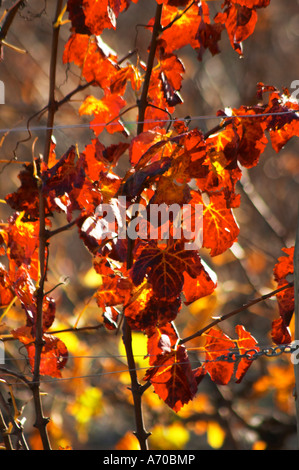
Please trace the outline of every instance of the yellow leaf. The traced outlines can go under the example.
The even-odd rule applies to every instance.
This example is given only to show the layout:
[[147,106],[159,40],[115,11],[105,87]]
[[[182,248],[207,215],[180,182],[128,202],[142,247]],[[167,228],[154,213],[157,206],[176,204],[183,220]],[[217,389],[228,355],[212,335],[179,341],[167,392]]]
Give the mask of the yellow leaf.
[[167,450],[180,450],[184,448],[189,439],[189,432],[181,423],[177,422],[169,426],[156,425],[152,430],[152,433],[149,439],[151,447],[156,449]]
[[213,422],[208,423],[207,432],[207,439],[208,443],[212,448],[217,449],[221,448],[223,444],[225,436],[225,432],[217,422]]
[[93,417],[100,415],[103,409],[102,394],[101,390],[95,387],[87,387],[82,394],[77,397],[75,403],[69,406],[70,411],[76,418],[77,422],[81,424],[85,424],[89,423],[90,419]]
[[84,101],[80,107],[79,112],[80,115],[87,114],[85,115],[90,115],[95,113],[99,113],[103,111],[108,111],[107,107],[103,101],[101,100],[96,99],[95,97],[90,95],[86,97]]
[[82,280],[85,286],[91,289],[99,287],[102,283],[102,276],[96,272],[94,268],[93,267],[87,271],[84,275]]

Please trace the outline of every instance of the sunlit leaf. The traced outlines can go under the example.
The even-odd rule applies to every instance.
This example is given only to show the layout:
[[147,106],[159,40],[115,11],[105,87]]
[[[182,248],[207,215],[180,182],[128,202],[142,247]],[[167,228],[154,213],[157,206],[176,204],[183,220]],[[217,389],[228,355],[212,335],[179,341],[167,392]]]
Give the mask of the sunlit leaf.
[[206,361],[204,365],[205,370],[208,372],[212,380],[218,384],[226,385],[231,379],[234,371],[234,363],[223,361],[219,358],[223,355],[227,354],[231,349],[235,348],[235,342],[222,332],[212,327],[205,335],[206,339],[205,349],[206,355]]
[[175,411],[179,411],[183,405],[189,402],[193,397],[197,390],[197,384],[191,368],[186,350],[184,346],[178,346],[176,349],[167,354],[159,356],[155,362],[153,367],[149,369],[144,377],[145,381],[150,381],[159,397],[171,408]]
[[[273,341],[277,344],[283,344],[291,342],[291,336],[289,327],[294,311],[295,305],[294,290],[294,286],[285,289],[275,295],[276,296],[279,308],[279,318],[273,320],[271,334]],[[278,261],[275,265],[273,270],[274,278],[277,283],[278,288],[288,284],[287,278],[293,277],[294,271],[294,247],[289,248],[281,248],[287,256],[282,256],[278,258]]]

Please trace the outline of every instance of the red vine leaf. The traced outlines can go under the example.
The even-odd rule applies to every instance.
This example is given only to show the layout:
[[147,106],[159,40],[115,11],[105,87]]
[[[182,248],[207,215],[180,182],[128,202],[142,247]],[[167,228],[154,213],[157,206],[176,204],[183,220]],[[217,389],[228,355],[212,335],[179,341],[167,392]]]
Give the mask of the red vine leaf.
[[156,297],[153,292],[153,289],[147,285],[147,286],[140,286],[141,293],[137,291],[136,297],[125,307],[125,314],[130,327],[134,330],[140,330],[144,331],[150,328],[155,327],[159,328],[168,324],[175,319],[181,307],[181,301],[180,297],[170,299],[166,301]]
[[[49,334],[44,334],[43,337],[44,345],[41,352],[40,371],[40,375],[47,375],[52,377],[61,378],[61,369],[65,368],[68,356],[68,352],[64,343],[58,338]],[[33,373],[35,361],[35,345],[34,343],[35,339],[33,327],[25,326],[12,331],[13,336],[25,345],[28,355],[29,363]]]
[[278,262],[275,265],[275,266],[273,270],[274,278],[276,282],[279,282],[285,279],[289,274],[293,274],[294,272],[294,252],[295,248],[293,247],[289,247],[291,248],[282,248],[282,251],[288,256],[282,256],[278,258]]
[[277,318],[272,321],[271,330],[271,335],[272,339],[275,344],[287,344],[291,342],[292,341],[292,337],[291,336],[290,331],[283,318],[279,317],[280,318]]
[[174,349],[177,342],[179,338],[177,333],[171,322],[167,322],[164,326],[154,327],[150,327],[146,329],[146,334],[148,338],[147,344],[147,348],[149,360],[149,365],[154,365],[158,356],[165,354],[171,353],[171,350]]
[[201,60],[206,49],[210,49],[209,50],[213,56],[219,53],[220,51],[218,44],[221,38],[221,34],[225,26],[220,23],[211,24],[209,10],[208,6],[206,2],[201,2],[199,13],[200,13],[201,18],[196,35],[196,39],[197,39],[199,43],[198,54],[198,59]]
[[153,386],[156,393],[170,408],[177,412],[195,396],[197,389],[197,383],[192,370],[190,364],[186,349],[184,346],[180,345],[178,347],[170,352],[159,355],[154,363],[152,368],[147,371],[144,377],[144,381],[150,381]]
[[211,271],[207,272],[203,264],[202,268],[195,279],[191,277],[188,273],[184,273],[184,281],[183,292],[185,296],[185,304],[188,305],[197,300],[201,298],[212,294],[216,287],[217,282],[215,276],[210,277]]
[[101,286],[97,290],[97,302],[100,308],[104,310],[108,307],[126,304],[130,298],[132,285],[129,279],[123,278],[116,275],[103,276]]
[[[14,193],[6,195],[5,199],[9,206],[16,211],[24,212],[24,217],[30,220],[35,220],[38,218],[39,208],[39,201],[37,184],[37,180],[34,174],[34,167],[32,163],[24,165],[24,169],[19,173],[18,177],[21,183],[20,187]],[[49,210],[47,212],[49,215]]]
[[8,305],[12,301],[14,297],[11,282],[9,278],[8,274],[3,266],[0,263],[0,308],[2,308]]
[[215,256],[221,254],[231,247],[232,245],[237,239],[239,232],[239,228],[231,209],[227,207],[227,206],[224,194],[211,194],[209,198],[209,204],[204,205],[203,214],[203,247],[210,249],[211,256]]
[[262,110],[258,107],[252,108],[242,106],[238,109],[234,109],[232,114],[244,116],[238,121],[235,118],[234,123],[237,127],[237,130],[240,137],[240,142],[238,146],[238,160],[243,167],[247,168],[251,168],[257,165],[260,155],[262,154],[266,147],[268,140],[265,134],[266,124],[264,118],[255,118],[249,117],[247,120],[246,115],[253,116],[257,114],[261,114]]
[[215,22],[225,25],[232,47],[242,56],[243,51],[241,43],[249,37],[254,31],[258,17],[256,9],[268,6],[271,0],[253,0],[248,2],[243,0],[225,0],[224,7],[224,12],[218,13],[215,18]]
[[39,273],[39,257],[38,253],[39,241],[39,221],[29,222],[23,221],[24,213],[18,213],[16,212],[9,220],[6,233],[6,254],[9,260],[9,272],[12,279],[15,280],[15,274],[20,267],[22,267],[26,270],[33,280],[37,280]]
[[68,0],[67,5],[67,10],[69,13],[69,18],[72,24],[72,30],[76,31],[77,33],[86,34],[100,35],[104,29],[116,29],[116,22],[117,18],[121,12],[128,8],[131,2],[137,3],[139,0],[103,0],[94,2],[93,0]]
[[183,243],[172,244],[164,248],[162,248],[152,241],[149,241],[145,246],[141,244],[138,249],[138,253],[136,253],[136,260],[132,269],[132,280],[135,285],[140,285],[146,276],[148,281],[152,286],[155,296],[161,299],[168,300],[177,298],[181,292],[184,282],[184,275],[185,271],[192,279],[197,279],[203,269],[199,255],[196,250],[185,250]]
[[[236,325],[236,330],[238,337],[236,341],[240,354],[243,354],[247,351],[250,356],[254,352],[249,353],[250,348],[256,351],[260,351],[258,347],[256,347],[257,343],[256,339],[247,331],[246,331],[244,327],[240,325]],[[240,383],[243,378],[245,374],[248,370],[252,363],[252,360],[246,358],[242,358],[238,364],[237,370],[235,374],[237,384]]]
[[279,90],[272,86],[267,86],[262,83],[259,83],[257,89],[257,94],[259,98],[263,98],[264,94],[269,92],[268,102],[264,107],[264,113],[268,115],[266,118],[267,130],[269,132],[272,146],[277,153],[283,148],[292,137],[299,136],[299,119],[298,114],[299,106],[297,100],[292,97],[287,89],[284,89],[283,93],[279,92]]
[[[291,342],[291,337],[289,329],[289,325],[293,315],[295,302],[294,297],[294,287],[290,287],[276,294],[279,308],[279,318],[273,321],[272,326],[271,334],[273,341],[277,344],[285,344]],[[287,278],[293,277],[294,271],[294,247],[281,249],[287,256],[279,257],[277,262],[273,270],[274,278],[277,283],[278,288],[288,284]]]

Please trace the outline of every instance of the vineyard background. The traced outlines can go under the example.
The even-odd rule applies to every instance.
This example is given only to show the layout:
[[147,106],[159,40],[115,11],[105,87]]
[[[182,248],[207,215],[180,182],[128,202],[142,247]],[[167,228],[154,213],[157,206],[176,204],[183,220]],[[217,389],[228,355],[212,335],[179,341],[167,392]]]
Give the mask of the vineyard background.
[[[296,426],[293,394],[294,374],[289,355],[271,359],[263,357],[255,361],[242,383],[220,387],[205,378],[195,399],[176,414],[170,410],[149,389],[144,395],[145,422],[152,433],[149,443],[151,449],[234,449],[243,448],[295,449]],[[232,311],[250,300],[275,288],[272,271],[278,257],[282,255],[281,247],[293,245],[297,222],[299,170],[298,157],[298,140],[292,139],[278,157],[269,144],[256,168],[246,171],[238,188],[242,198],[241,207],[234,211],[241,230],[238,243],[223,255],[210,259],[207,253],[202,253],[203,258],[218,275],[218,287],[213,295],[202,299],[184,310],[175,324],[183,338],[206,325],[212,317]],[[94,332],[60,334],[71,356],[63,373],[63,378],[90,376],[76,379],[44,383],[45,416],[51,415],[49,433],[54,448],[70,445],[77,449],[133,448],[138,443],[128,430],[134,429],[128,376],[125,362],[120,344],[122,334],[109,333],[102,328]],[[240,59],[232,49],[225,34],[220,44],[222,53],[212,58],[208,51],[200,63],[191,48],[182,49],[180,56],[186,68],[181,94],[185,102],[177,108],[177,117],[215,115],[216,111],[225,107],[255,104],[256,83],[261,82],[282,88],[290,86],[293,80],[299,79],[299,64],[296,60],[299,43],[299,0],[272,0],[269,7],[261,10],[255,33],[244,43],[244,58]],[[5,103],[0,110],[0,127],[4,129],[26,126],[27,119],[46,105],[48,93],[48,75],[52,20],[54,13],[55,1],[32,1],[19,12],[6,40],[29,52],[24,55],[5,47],[5,60],[0,63],[0,78],[5,84]],[[52,330],[73,326],[79,318],[78,327],[95,325],[101,322],[101,313],[94,300],[87,304],[99,281],[91,269],[91,258],[74,229],[57,237],[51,247],[49,286],[67,279],[66,285],[58,287],[52,294],[57,303],[57,315]],[[154,2],[140,0],[119,17],[117,31],[104,31],[102,39],[122,57],[137,46],[144,60],[151,35],[140,26],[135,32],[135,24],[146,24],[154,13]],[[81,151],[93,136],[88,127],[72,128],[76,124],[88,123],[88,119],[79,117],[77,111],[87,91],[75,96],[75,100],[63,106],[56,116],[55,124],[64,128],[54,130],[57,155],[62,155],[75,140]],[[241,322],[263,346],[271,344],[270,332],[272,320],[278,315],[277,302],[273,299],[257,305],[222,324],[223,331],[234,337],[234,325]],[[29,161],[43,149],[44,130],[32,131],[32,139],[24,143],[27,132],[9,132],[1,142],[0,160],[11,159],[18,140],[17,155],[19,161]],[[78,70],[65,67],[60,59],[70,30],[67,23],[61,28],[57,82],[60,86],[56,97],[61,98],[78,85]],[[17,188],[20,165],[14,162],[8,166],[0,165],[0,199]],[[28,391],[18,385],[14,394],[21,403],[27,402],[21,415],[26,417],[25,432],[32,429],[32,405]],[[23,316],[19,309],[12,309],[0,325],[0,335],[23,324]],[[19,356],[19,365],[25,371],[24,351],[15,341],[6,342],[7,358]],[[190,126],[207,130],[217,124],[217,120],[194,120]],[[145,350],[142,335],[136,335],[140,368],[147,367],[141,353]],[[0,217],[3,222],[11,213],[10,207],[0,204]],[[115,137],[104,132],[100,137],[105,145],[113,143]],[[29,440],[31,447],[40,448],[39,438],[33,433]],[[32,127],[46,125],[42,118],[31,122]],[[200,347],[201,343],[197,337],[187,349]],[[12,5],[13,1],[3,1],[0,12]],[[126,114],[126,121],[133,121],[136,116],[134,112]],[[54,217],[57,227],[65,223],[64,218]],[[118,170],[123,174],[127,163],[122,160]],[[128,124],[129,131],[135,133],[135,125]],[[194,360],[199,352],[194,350]],[[130,102],[136,102],[133,94]]]

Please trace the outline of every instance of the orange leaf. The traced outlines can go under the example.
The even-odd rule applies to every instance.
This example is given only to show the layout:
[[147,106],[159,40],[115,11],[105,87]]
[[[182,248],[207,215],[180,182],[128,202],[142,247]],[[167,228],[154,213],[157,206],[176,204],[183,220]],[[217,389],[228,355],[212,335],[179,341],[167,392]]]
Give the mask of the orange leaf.
[[110,275],[108,276],[103,276],[103,281],[101,285],[97,291],[97,302],[100,308],[104,310],[108,306],[114,306],[126,304],[130,298],[131,292],[131,283],[128,279],[122,278],[116,275]]
[[[66,346],[59,338],[45,333],[43,336],[44,345],[41,352],[40,369],[40,374],[60,378],[61,376],[61,371],[65,366],[67,361],[68,353]],[[32,327],[27,326],[25,327],[21,327],[12,331],[13,336],[25,345],[28,355],[30,365],[33,373],[35,361],[35,345],[34,343],[35,339]]]
[[127,83],[131,82],[132,88],[138,90],[141,84],[141,78],[137,68],[132,65],[127,65],[121,68],[118,64],[118,60],[115,52],[111,49],[98,37],[91,37],[85,34],[77,34],[73,33],[70,37],[64,48],[63,59],[64,63],[74,62],[81,70],[81,74],[85,78],[87,82],[94,82],[93,85],[101,87],[105,92],[109,91],[112,94],[116,94],[123,95],[126,89]]
[[9,266],[9,271],[10,275],[14,280],[14,272],[18,270],[21,266],[28,271],[28,275],[34,280],[38,280],[39,260],[38,250],[39,242],[39,222],[37,221],[29,222],[23,221],[23,213],[15,213],[9,220],[7,231],[7,248],[6,253],[10,263]]
[[[199,7],[196,1],[195,4],[190,7],[187,12],[174,22],[172,26],[164,31],[160,37],[165,53],[170,53],[187,45],[196,48],[200,46],[196,38],[197,31],[201,20],[199,13]],[[173,6],[169,5],[164,5],[162,14],[161,25],[164,27],[171,23],[177,16],[178,10],[176,6]],[[154,20],[152,19],[147,25],[152,25]]]
[[[112,134],[116,132],[120,132],[124,131],[124,127],[118,118],[120,111],[126,104],[125,100],[121,97],[117,95],[108,95],[103,98],[99,100],[92,96],[88,96],[84,101],[81,106],[79,110],[79,114],[82,115],[86,114],[89,115],[93,114],[95,116],[90,125],[96,135],[98,135],[105,129]],[[108,123],[113,120],[113,123],[107,124]]]
[[245,5],[240,5],[239,3],[233,4],[233,2],[226,2],[226,7],[223,13],[218,13],[215,18],[215,22],[225,25],[232,46],[241,56],[242,52],[242,47],[241,43],[251,35],[254,31],[257,20],[257,14],[255,9],[250,8]]
[[230,349],[235,348],[235,342],[222,332],[214,328],[211,328],[208,333],[205,334],[206,340],[205,346],[206,356],[206,361],[208,361],[204,363],[205,370],[210,374],[211,380],[219,384],[225,385],[229,382],[233,374],[234,370],[234,363],[218,360],[219,357],[228,353]]
[[288,327],[285,323],[282,317],[280,317],[274,320],[273,321],[271,327],[271,335],[272,339],[275,344],[287,344],[291,342],[292,340],[289,328]]
[[188,305],[201,298],[212,294],[216,287],[216,280],[211,279],[209,274],[202,265],[202,270],[198,274],[198,275],[195,279],[190,276],[186,273],[184,273],[184,282],[183,291],[186,300],[184,304]]
[[[242,354],[251,349],[256,349],[254,350],[259,351],[259,347],[256,347],[257,341],[250,333],[246,331],[244,327],[240,325],[236,325],[236,331],[238,335],[238,339],[236,342],[239,349],[239,353]],[[238,383],[240,383],[245,374],[251,365],[252,364],[252,360],[246,358],[242,358],[238,364],[237,370],[235,375]]]
[[6,306],[11,302],[14,297],[12,289],[11,281],[10,280],[8,274],[2,265],[0,263],[0,308],[2,308]]
[[[271,334],[273,341],[277,344],[282,344],[289,343],[291,340],[289,329],[289,325],[294,312],[295,305],[294,294],[294,286],[282,291],[276,294],[279,310],[280,317],[276,320],[273,321]],[[281,249],[288,255],[286,256],[279,257],[277,262],[273,270],[274,278],[277,283],[278,288],[288,284],[287,277],[293,276],[294,270],[294,247]]]
[[294,253],[295,247],[290,247],[292,248],[282,248],[282,251],[288,256],[282,256],[278,258],[278,262],[276,263],[274,268],[273,270],[274,278],[276,282],[279,282],[286,279],[285,278],[290,274],[294,274]]
[[239,228],[234,217],[232,209],[227,208],[224,194],[219,194],[211,194],[209,204],[204,205],[203,220],[203,247],[210,249],[211,256],[215,256],[221,254],[231,247],[236,240],[239,233]]

